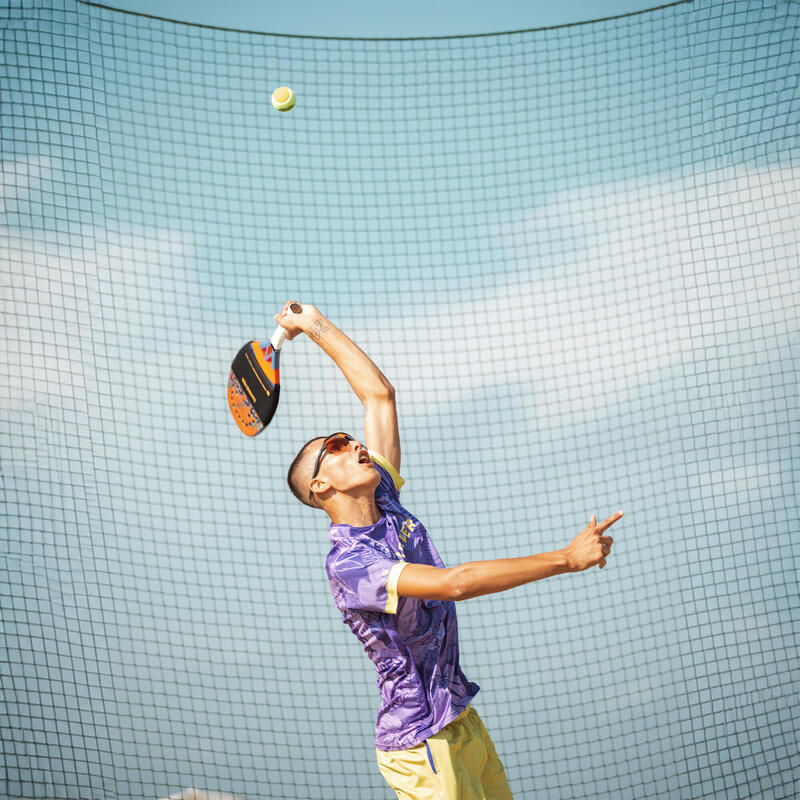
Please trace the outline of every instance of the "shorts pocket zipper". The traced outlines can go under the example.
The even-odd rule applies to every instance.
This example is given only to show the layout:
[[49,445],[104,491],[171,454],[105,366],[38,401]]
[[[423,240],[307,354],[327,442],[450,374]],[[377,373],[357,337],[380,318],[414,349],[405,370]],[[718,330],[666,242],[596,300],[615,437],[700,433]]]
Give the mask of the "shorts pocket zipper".
[[428,758],[429,762],[434,774],[438,774],[434,763],[432,754],[427,740],[425,740],[425,744]]

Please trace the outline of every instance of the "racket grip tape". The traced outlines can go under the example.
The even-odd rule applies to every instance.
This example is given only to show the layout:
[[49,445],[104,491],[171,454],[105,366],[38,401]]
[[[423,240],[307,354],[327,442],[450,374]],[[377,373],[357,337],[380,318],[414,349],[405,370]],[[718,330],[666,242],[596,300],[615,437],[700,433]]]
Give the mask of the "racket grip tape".
[[279,325],[276,329],[271,338],[270,343],[274,351],[279,351],[285,340],[288,333],[286,329]]
[[[287,334],[286,329],[279,325],[271,338],[270,343],[275,351],[279,351],[286,338]],[[298,314],[302,312],[302,307],[299,303],[293,302],[288,306],[292,312]]]

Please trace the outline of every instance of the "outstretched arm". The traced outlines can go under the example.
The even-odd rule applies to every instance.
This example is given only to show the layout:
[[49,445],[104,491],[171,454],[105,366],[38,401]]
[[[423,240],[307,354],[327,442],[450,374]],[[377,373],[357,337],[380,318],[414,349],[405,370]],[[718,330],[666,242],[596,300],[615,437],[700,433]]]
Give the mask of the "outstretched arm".
[[302,311],[299,315],[291,312],[287,303],[281,313],[275,315],[275,321],[288,330],[287,338],[292,339],[303,331],[332,358],[344,375],[365,409],[364,431],[366,448],[381,453],[399,472],[400,468],[401,452],[393,386],[367,355],[345,334],[311,305],[301,304]]
[[547,553],[516,558],[466,563],[450,569],[441,569],[431,566],[416,564],[407,564],[398,577],[397,595],[434,600],[463,600],[487,594],[501,592],[537,580],[566,572],[582,571],[596,565],[603,567],[610,552],[613,538],[602,535],[611,525],[623,516],[623,512],[619,511],[598,525],[593,515],[588,526],[564,549]]

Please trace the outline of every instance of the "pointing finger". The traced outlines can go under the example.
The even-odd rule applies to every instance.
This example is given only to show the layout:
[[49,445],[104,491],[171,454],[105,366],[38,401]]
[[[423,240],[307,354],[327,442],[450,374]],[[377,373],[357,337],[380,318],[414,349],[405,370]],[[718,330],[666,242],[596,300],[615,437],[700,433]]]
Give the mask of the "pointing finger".
[[598,526],[599,531],[602,532],[606,530],[613,524],[617,521],[624,515],[624,511],[618,511],[618,512],[605,520]]

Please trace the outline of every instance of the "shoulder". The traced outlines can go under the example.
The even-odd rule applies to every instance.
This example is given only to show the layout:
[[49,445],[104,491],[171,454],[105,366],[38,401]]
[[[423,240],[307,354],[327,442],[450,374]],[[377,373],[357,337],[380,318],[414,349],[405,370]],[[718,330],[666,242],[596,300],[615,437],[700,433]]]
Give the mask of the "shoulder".
[[326,570],[329,576],[343,572],[349,572],[356,570],[365,569],[375,561],[384,556],[377,549],[366,542],[345,535],[338,539],[327,555],[326,562]]
[[384,456],[370,449],[369,454],[381,478],[379,486],[376,488],[376,492],[387,493],[395,498],[399,498],[399,494],[405,482],[391,463]]
[[334,568],[336,564],[342,560],[347,558],[357,551],[359,543],[347,537],[338,538],[331,548],[326,558],[326,569],[329,575]]

